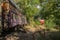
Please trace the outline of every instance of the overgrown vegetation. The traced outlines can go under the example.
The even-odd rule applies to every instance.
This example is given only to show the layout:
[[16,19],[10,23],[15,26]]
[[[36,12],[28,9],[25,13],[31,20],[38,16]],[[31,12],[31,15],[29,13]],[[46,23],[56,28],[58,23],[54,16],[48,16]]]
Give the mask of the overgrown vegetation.
[[[37,28],[35,30],[39,29],[39,26],[40,26],[40,19],[42,19],[45,20],[44,27],[46,27],[46,29],[43,30],[42,28],[41,30],[38,30],[38,33],[41,31],[42,34],[39,34],[39,36],[37,40],[43,40],[43,39],[45,40],[43,37],[49,38],[47,40],[50,39],[50,40],[52,39],[52,40],[55,40],[55,37],[57,36],[57,39],[56,40],[59,39],[59,33],[60,33],[60,31],[59,32],[56,32],[57,30],[53,29],[53,27],[57,27],[58,26],[60,27],[60,0],[19,0],[17,1],[17,0],[14,0],[20,8],[22,10],[22,12],[26,17],[29,24],[30,24],[29,27],[31,27],[32,29],[29,30],[34,31],[34,29],[31,26],[33,26]],[[49,28],[52,28],[54,32],[50,32],[50,29]],[[48,30],[48,32],[47,33],[43,33]],[[39,25],[39,26],[36,27],[36,25]],[[30,25],[32,25],[30,26]],[[55,34],[55,33],[57,33]],[[45,35],[46,34],[46,36]],[[48,35],[48,34],[50,34]],[[56,35],[56,34],[58,34]],[[28,26],[27,26],[28,27]],[[43,26],[42,26],[43,27]],[[28,28],[29,29],[29,28]],[[30,32],[31,33],[31,32]],[[43,36],[43,37],[42,36]]]
[[[37,23],[37,24],[41,23],[38,21],[38,18],[41,18],[45,20],[45,25],[48,27],[52,27],[56,25],[60,25],[60,20],[59,22],[60,18],[60,1],[58,0],[24,0],[26,1],[22,0],[19,0],[19,2],[17,2],[18,6],[22,9],[24,16],[25,14],[27,18],[30,23],[34,22],[33,21]],[[39,8],[36,7],[39,6]]]

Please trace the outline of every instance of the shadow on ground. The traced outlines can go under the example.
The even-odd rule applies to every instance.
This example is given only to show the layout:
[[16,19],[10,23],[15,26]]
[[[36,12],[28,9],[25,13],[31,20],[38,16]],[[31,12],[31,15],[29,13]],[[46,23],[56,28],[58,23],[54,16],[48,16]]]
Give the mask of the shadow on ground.
[[51,31],[43,30],[35,31],[34,33],[30,31],[27,31],[26,33],[19,31],[20,32],[14,31],[13,27],[12,29],[8,29],[10,30],[4,32],[3,39],[0,40],[60,40],[60,31]]

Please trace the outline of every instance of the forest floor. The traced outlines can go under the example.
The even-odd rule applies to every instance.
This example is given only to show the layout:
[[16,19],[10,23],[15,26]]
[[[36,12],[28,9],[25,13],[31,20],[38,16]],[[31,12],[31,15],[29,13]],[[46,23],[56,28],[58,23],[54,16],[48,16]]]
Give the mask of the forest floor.
[[38,27],[28,26],[23,27],[25,28],[26,33],[22,32],[19,31],[19,32],[16,31],[9,34],[4,37],[3,38],[3,39],[0,38],[2,40],[60,40],[60,36],[58,35],[60,35],[60,31],[56,29],[51,28],[51,30],[47,29],[46,28],[46,27],[39,25]]

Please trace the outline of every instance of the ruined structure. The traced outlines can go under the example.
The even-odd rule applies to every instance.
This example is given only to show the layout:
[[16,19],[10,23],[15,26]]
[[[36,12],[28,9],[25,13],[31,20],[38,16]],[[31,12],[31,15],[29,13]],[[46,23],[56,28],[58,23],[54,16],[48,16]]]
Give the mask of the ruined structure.
[[20,25],[26,25],[27,23],[25,15],[23,15],[21,11],[13,1],[14,0],[3,0],[2,4],[1,8],[2,6],[2,29],[5,29],[17,26],[18,25],[22,26]]

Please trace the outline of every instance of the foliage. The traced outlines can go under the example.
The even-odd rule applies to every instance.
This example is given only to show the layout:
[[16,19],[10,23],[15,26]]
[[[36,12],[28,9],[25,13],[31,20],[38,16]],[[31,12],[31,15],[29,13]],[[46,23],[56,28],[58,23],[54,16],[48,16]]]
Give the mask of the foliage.
[[41,4],[43,8],[40,13],[42,13],[39,15],[42,15],[41,18],[45,19],[46,23],[45,24],[49,26],[52,26],[56,24],[56,25],[60,25],[60,20],[59,22],[60,18],[60,14],[59,10],[60,12],[58,5],[60,2],[56,0],[50,0],[46,1],[42,1]]
[[[17,2],[18,6],[22,9],[24,16],[25,14],[29,22],[31,22],[31,23],[35,20],[36,23],[39,24],[39,21],[36,19],[39,17],[45,20],[45,25],[50,26],[52,26],[56,24],[56,25],[60,25],[60,20],[59,22],[60,18],[60,11],[58,5],[60,2],[59,0],[24,0],[26,1],[22,0],[20,0]],[[41,7],[39,10],[37,7],[39,4]],[[40,11],[40,9],[41,9],[41,10]],[[52,19],[52,20],[51,21],[51,19]]]
[[38,10],[37,5],[40,5],[39,2],[40,4],[39,0],[27,0],[23,1],[25,0],[21,0],[17,3],[22,10],[24,15],[26,15],[27,19],[30,21],[34,20],[34,16],[39,14],[38,11],[39,13],[39,8]]

